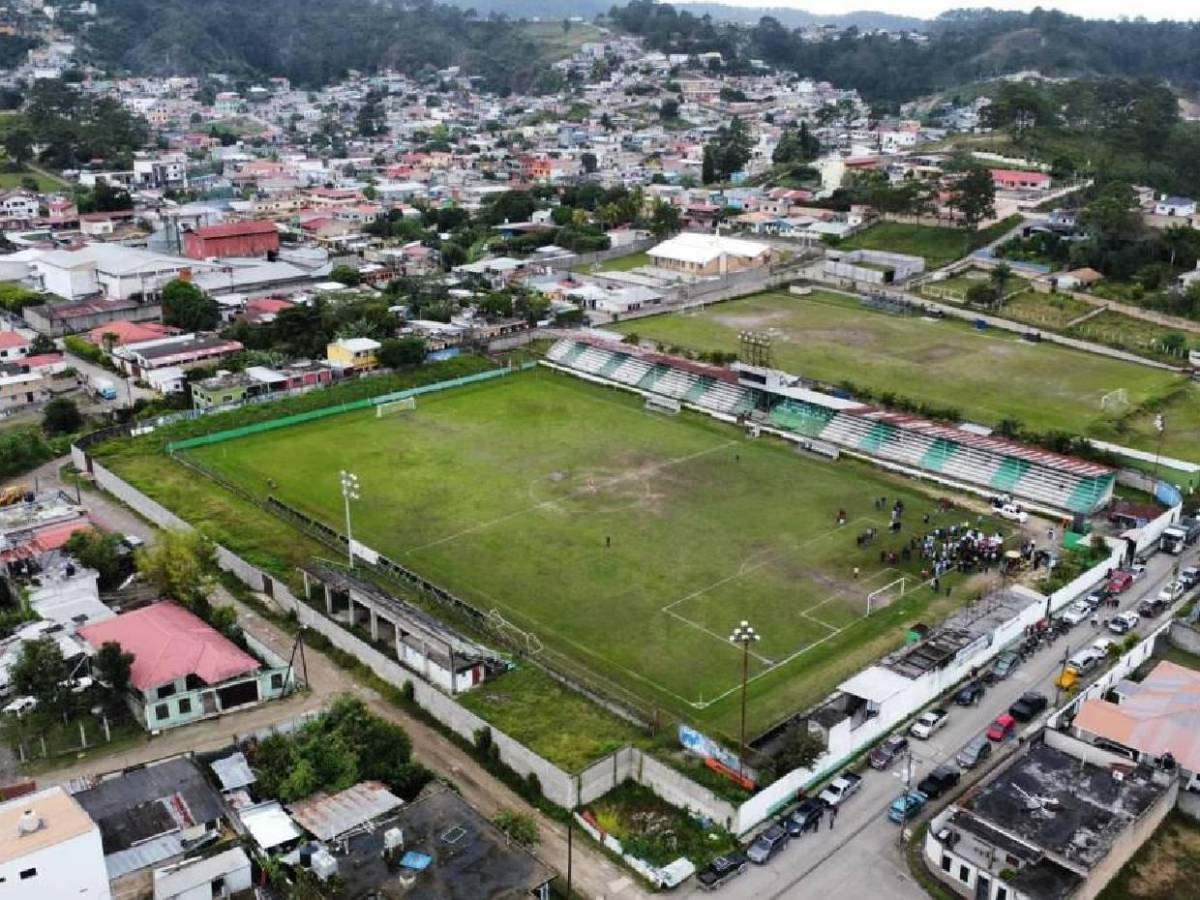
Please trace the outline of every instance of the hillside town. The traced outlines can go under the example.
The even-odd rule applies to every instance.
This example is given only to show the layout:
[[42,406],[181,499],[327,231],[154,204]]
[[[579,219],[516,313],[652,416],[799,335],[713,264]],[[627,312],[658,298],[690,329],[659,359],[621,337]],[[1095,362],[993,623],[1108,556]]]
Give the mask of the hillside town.
[[326,79],[179,64],[104,66],[96,49],[117,41],[103,3],[0,2],[0,895],[28,898],[590,897],[945,897],[997,900],[1186,896],[1183,880],[1145,894],[1151,865],[1190,872],[1200,823],[1196,698],[1200,693],[1200,217],[1187,172],[1161,162],[1197,125],[1196,107],[1155,81],[1052,76],[1027,68],[895,103],[871,80],[836,85],[762,51],[929,53],[942,37],[924,26],[715,22],[642,0],[590,18],[435,14],[497,37],[528,33],[536,80],[516,89],[468,52],[455,64],[340,66]]

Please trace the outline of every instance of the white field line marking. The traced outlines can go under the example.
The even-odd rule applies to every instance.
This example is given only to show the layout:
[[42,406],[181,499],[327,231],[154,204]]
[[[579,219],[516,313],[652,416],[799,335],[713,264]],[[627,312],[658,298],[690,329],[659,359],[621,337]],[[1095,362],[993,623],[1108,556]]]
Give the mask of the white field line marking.
[[412,554],[452,541],[469,534],[486,529],[534,511],[556,505],[564,500],[591,493],[627,481],[645,478],[668,468],[685,463],[709,454],[734,446],[738,442],[730,440],[685,456],[667,460],[649,468],[623,474],[591,486],[585,486],[559,497],[543,501],[490,520],[476,524],[452,534],[404,551],[403,554]]

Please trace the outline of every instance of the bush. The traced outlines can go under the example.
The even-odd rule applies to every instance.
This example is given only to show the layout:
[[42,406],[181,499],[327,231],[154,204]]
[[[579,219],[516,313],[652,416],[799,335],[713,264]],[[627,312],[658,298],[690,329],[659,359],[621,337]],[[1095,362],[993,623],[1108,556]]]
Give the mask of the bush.
[[493,819],[493,823],[512,840],[523,847],[533,847],[539,842],[539,835],[536,821],[530,816],[511,809],[504,808],[498,811]]
[[43,413],[42,428],[49,435],[72,434],[80,430],[85,420],[73,400],[61,397],[50,401],[46,406]]
[[106,365],[108,361],[107,357],[102,349],[77,335],[69,335],[63,338],[64,347],[67,351],[76,356],[99,365]]

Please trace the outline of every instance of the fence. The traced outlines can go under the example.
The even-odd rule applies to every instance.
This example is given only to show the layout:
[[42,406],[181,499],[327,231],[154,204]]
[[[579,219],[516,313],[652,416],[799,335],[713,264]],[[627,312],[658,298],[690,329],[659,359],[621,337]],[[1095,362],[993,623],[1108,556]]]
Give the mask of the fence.
[[255,434],[292,426],[319,419],[352,411],[370,408],[386,403],[491,380],[534,367],[536,363],[524,363],[517,369],[501,368],[372,397],[333,405],[270,420],[216,432],[168,444],[167,449],[169,453],[215,444]]
[[606,250],[548,259],[540,262],[548,268],[556,270],[567,270],[582,271],[586,268],[596,264],[646,251],[658,243],[658,239],[653,237],[641,239],[619,247],[613,247]]

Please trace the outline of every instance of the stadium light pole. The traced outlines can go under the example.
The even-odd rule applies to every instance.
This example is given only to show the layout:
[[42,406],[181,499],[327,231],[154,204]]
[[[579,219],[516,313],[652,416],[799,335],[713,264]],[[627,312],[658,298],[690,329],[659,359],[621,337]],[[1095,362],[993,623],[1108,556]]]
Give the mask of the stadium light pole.
[[356,501],[360,499],[358,477],[352,473],[342,470],[340,474],[341,489],[344,502],[346,525],[348,562],[350,567],[354,568],[353,542],[351,524],[351,501]]
[[743,650],[743,655],[741,701],[741,722],[740,726],[741,752],[739,756],[739,775],[744,774],[745,758],[747,754],[746,735],[746,709],[748,676],[749,650],[751,644],[760,640],[760,636],[746,620],[742,620],[730,636],[730,641],[736,644],[741,643]]

